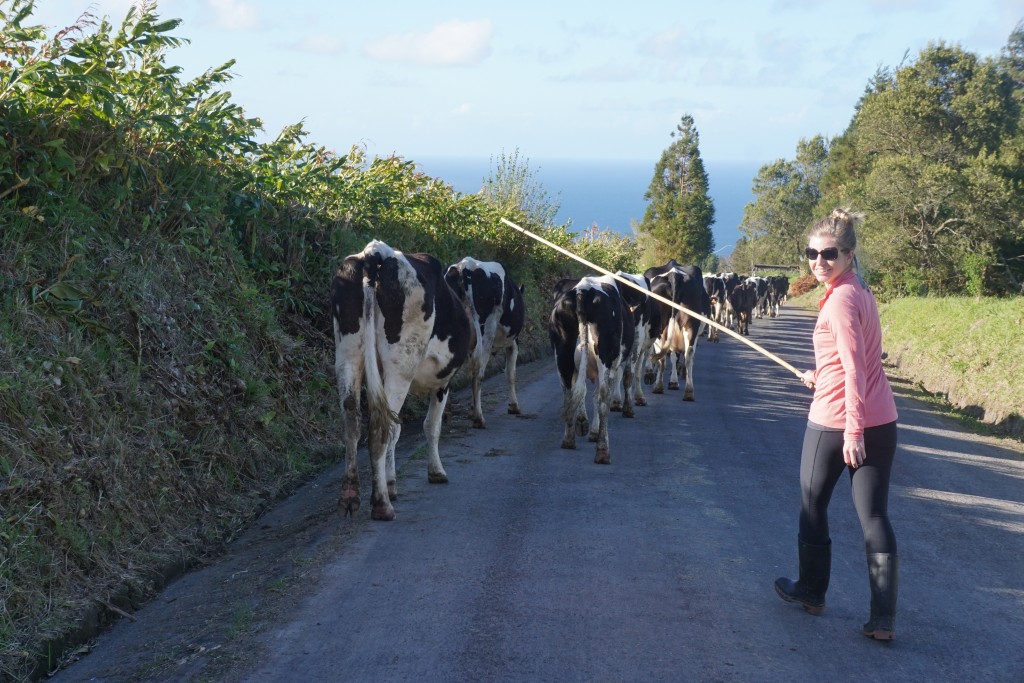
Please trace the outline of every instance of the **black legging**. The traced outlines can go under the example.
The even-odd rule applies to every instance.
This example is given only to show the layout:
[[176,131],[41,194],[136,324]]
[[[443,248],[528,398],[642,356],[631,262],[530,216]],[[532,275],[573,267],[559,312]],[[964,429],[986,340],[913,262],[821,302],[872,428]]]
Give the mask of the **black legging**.
[[897,440],[897,427],[895,422],[865,429],[864,435],[866,456],[864,462],[854,470],[845,464],[842,451],[844,439],[842,431],[824,431],[808,427],[805,433],[800,467],[801,503],[799,530],[801,541],[817,545],[826,545],[829,541],[828,505],[835,487],[844,469],[850,472],[853,501],[863,530],[866,552],[897,554],[896,538],[887,514],[888,489]]

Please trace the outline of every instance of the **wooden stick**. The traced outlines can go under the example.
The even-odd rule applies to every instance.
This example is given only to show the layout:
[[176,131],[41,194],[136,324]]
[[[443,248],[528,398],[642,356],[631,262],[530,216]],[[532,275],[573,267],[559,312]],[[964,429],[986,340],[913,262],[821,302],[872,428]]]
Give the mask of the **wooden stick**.
[[598,266],[552,242],[502,217],[500,220],[507,225],[521,232],[529,237],[585,265],[626,285],[643,292],[661,302],[700,320],[726,333],[751,347],[791,372],[800,380],[803,373],[784,360],[743,336],[716,322],[660,295],[641,287],[636,283],[628,279],[624,278]]

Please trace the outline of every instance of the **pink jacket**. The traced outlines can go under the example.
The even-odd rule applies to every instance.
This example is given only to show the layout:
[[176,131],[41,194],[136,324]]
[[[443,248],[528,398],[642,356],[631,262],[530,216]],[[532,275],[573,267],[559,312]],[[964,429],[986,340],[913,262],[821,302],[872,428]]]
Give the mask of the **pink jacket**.
[[880,319],[874,297],[852,270],[829,286],[819,304],[820,311],[813,334],[816,368],[814,373],[815,389],[808,420],[822,426],[842,430],[846,439],[861,439],[865,428],[890,423],[898,418],[892,391],[882,367],[882,337]]

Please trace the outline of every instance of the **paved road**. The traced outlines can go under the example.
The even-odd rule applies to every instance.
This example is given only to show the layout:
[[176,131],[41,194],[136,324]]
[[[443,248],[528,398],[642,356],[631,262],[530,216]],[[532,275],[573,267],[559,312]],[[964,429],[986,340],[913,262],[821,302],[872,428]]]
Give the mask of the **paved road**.
[[[526,416],[506,416],[500,377],[489,381],[488,430],[467,430],[454,418],[441,436],[450,485],[428,485],[415,438],[406,443],[394,523],[369,523],[367,504],[356,521],[333,515],[340,473],[334,468],[272,513],[220,562],[174,583],[158,598],[100,639],[90,654],[54,678],[58,681],[217,680],[255,683],[287,681],[1024,681],[1024,450],[1019,443],[971,436],[915,398],[912,386],[894,381],[902,424],[890,506],[902,561],[897,641],[882,645],[859,636],[869,597],[862,538],[844,479],[830,508],[835,556],[826,614],[815,618],[775,597],[772,580],[795,573],[799,451],[810,394],[790,374],[733,339],[701,344],[696,355],[696,403],[683,403],[679,391],[652,397],[632,421],[615,414],[610,429],[612,465],[593,464],[593,445],[582,439],[577,451],[561,450],[557,382],[550,358],[523,368],[520,397]],[[754,321],[751,338],[800,368],[810,366],[813,313],[784,308],[781,319]]]

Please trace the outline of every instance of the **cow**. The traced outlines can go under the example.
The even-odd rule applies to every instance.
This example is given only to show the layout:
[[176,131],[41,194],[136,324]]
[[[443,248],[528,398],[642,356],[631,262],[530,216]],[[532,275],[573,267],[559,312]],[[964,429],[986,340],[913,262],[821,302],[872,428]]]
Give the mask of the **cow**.
[[[705,289],[710,297],[710,318],[721,325],[725,325],[726,307],[726,298],[725,279],[719,275],[707,275],[703,277]],[[713,325],[707,325],[707,337],[710,342],[719,342],[719,329]]]
[[768,311],[768,279],[761,276],[752,275],[746,279],[746,282],[754,285],[756,298],[754,310],[757,319],[762,319]]
[[642,389],[642,378],[645,363],[655,340],[661,334],[661,310],[657,301],[645,293],[650,287],[644,276],[617,271],[616,275],[633,282],[644,292],[617,281],[620,292],[632,311],[635,328],[634,342],[629,358],[633,381],[627,386],[616,385],[610,410],[621,410],[623,403],[623,393],[627,394],[626,402],[638,406],[647,406],[647,400]]
[[744,281],[733,289],[730,295],[729,300],[737,318],[736,332],[740,334],[749,336],[749,324],[754,310],[757,303],[757,289],[755,283],[748,281]]
[[[679,389],[678,377],[680,364],[684,365],[685,387],[683,400],[694,401],[693,366],[696,343],[701,331],[702,322],[695,317],[662,303],[661,307],[663,327],[660,337],[655,341],[650,358],[657,371],[646,376],[654,382],[653,393],[659,394],[664,392],[664,377],[666,369],[671,368],[670,389]],[[646,269],[644,276],[650,283],[651,291],[704,317],[710,315],[710,298],[704,287],[701,269],[695,265],[682,266],[671,258],[665,265]],[[672,354],[676,355],[676,363],[672,362]]]
[[[576,434],[582,435],[589,433],[589,439],[596,442],[595,463],[606,464],[611,462],[608,435],[608,413],[610,408],[612,388],[616,383],[632,381],[628,355],[633,343],[634,325],[630,310],[620,294],[616,281],[610,276],[589,276],[578,280],[561,280],[555,285],[553,307],[549,317],[549,336],[556,358],[556,364],[563,392],[562,416],[566,427],[560,447],[570,449],[576,448]],[[585,404],[587,379],[595,383],[593,422],[588,422]]]
[[502,264],[495,262],[483,262],[467,256],[447,269],[444,280],[457,292],[461,294],[469,309],[470,316],[478,337],[478,343],[465,365],[472,382],[472,422],[475,428],[484,428],[486,424],[482,413],[481,388],[488,364],[493,354],[505,350],[505,372],[509,394],[507,413],[517,415],[521,413],[516,391],[516,366],[518,355],[518,336],[523,329],[525,318],[524,287],[516,285]]
[[731,293],[741,282],[740,276],[734,272],[728,272],[720,274],[725,286],[725,313],[724,317],[725,323],[729,328],[735,331],[737,327],[737,317],[731,303]]
[[789,280],[787,276],[783,275],[777,275],[768,277],[769,299],[770,317],[774,318],[779,316],[781,304],[785,302],[788,296]]
[[429,407],[423,424],[426,437],[428,482],[447,483],[448,479],[439,457],[438,444],[444,407],[448,397],[450,380],[471,354],[477,337],[462,301],[444,280],[441,262],[429,254],[404,253],[374,239],[361,252],[347,256],[333,279],[331,300],[335,347],[335,371],[343,417],[346,464],[339,507],[346,517],[360,508],[357,450],[360,433],[360,387],[365,383],[369,427],[368,442],[372,476],[371,517],[375,520],[392,520],[396,516],[392,502],[397,496],[394,450],[401,430],[398,414],[409,392],[429,395]]

